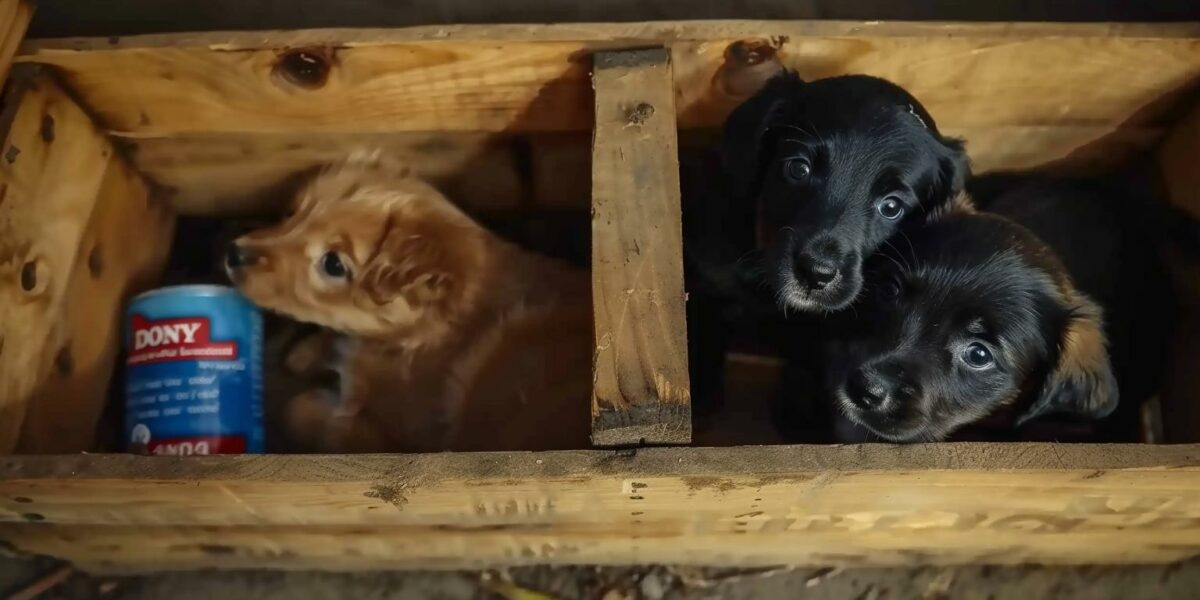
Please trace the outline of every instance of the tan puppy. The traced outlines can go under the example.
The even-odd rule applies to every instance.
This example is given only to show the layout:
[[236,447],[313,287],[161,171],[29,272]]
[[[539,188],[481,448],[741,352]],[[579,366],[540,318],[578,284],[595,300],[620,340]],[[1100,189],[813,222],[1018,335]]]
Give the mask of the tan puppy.
[[296,211],[279,226],[257,231],[238,239],[228,252],[227,271],[240,290],[260,306],[340,332],[333,363],[340,374],[340,393],[316,392],[296,398],[289,410],[292,434],[309,440],[315,450],[338,452],[380,451],[495,450],[582,448],[588,447],[591,374],[592,320],[589,276],[560,262],[530,254],[496,237],[466,216],[434,188],[376,153],[358,153],[320,173],[296,198]]

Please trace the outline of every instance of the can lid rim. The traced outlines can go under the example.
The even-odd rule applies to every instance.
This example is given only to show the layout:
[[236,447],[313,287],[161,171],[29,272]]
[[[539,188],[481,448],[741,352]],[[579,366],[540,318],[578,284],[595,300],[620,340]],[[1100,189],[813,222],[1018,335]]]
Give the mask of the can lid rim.
[[234,287],[211,284],[186,284],[158,288],[139,294],[130,301],[135,302],[147,298],[170,293],[180,293],[197,296],[212,296],[235,295],[241,297],[241,295]]

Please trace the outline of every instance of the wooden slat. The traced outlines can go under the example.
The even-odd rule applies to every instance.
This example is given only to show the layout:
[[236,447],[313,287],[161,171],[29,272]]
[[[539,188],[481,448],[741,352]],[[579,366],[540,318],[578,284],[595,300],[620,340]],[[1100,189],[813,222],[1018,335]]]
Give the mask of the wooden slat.
[[587,452],[448,454],[393,456],[140,457],[116,455],[1,458],[0,468],[0,538],[18,550],[50,553],[98,570],[277,567],[352,570],[388,567],[474,568],[526,564],[623,564],[652,562],[732,566],[783,564],[879,565],[1167,562],[1200,553],[1200,446],[1008,444],[643,449],[635,453]]
[[[1165,116],[1180,91],[1200,77],[1200,27],[1193,25],[1026,24],[964,24],[720,21],[538,26],[459,26],[427,28],[155,35],[120,39],[35,40],[24,45],[22,60],[47,62],[61,67],[71,86],[109,129],[145,151],[134,155],[136,168],[177,191],[172,206],[185,214],[260,213],[278,199],[275,186],[294,173],[362,141],[373,141],[416,158],[444,188],[470,208],[483,210],[528,202],[519,170],[510,169],[507,149],[477,132],[591,132],[593,121],[588,65],[591,51],[666,44],[672,51],[680,127],[712,128],[782,63],[810,78],[857,71],[885,76],[907,87],[927,105],[944,131],[967,138],[977,171],[1030,168],[1071,156],[1072,163],[1102,169],[1152,145],[1166,127]],[[587,181],[534,171],[531,191],[550,206],[583,208],[578,188]],[[288,49],[307,49],[308,56],[328,63],[329,73],[298,81],[283,74]],[[481,152],[468,169],[454,170],[474,144],[479,139]],[[434,131],[447,132],[443,147],[426,146]],[[1094,86],[1094,80],[1121,80],[1120,86]]]
[[167,138],[128,139],[122,144],[143,174],[173,191],[167,199],[179,214],[196,215],[254,214],[276,209],[294,176],[341,158],[358,148],[380,148],[399,158],[425,178],[433,182],[458,203],[474,213],[512,210],[521,206],[525,190],[511,141],[486,133],[446,132],[407,132],[384,134],[315,134],[302,130],[285,134],[190,134]]
[[33,6],[26,0],[0,0],[0,86],[5,81],[13,58],[19,47],[33,13]]
[[[93,450],[99,417],[110,398],[110,382],[123,342],[121,338],[124,308],[131,297],[156,285],[166,263],[171,246],[175,215],[119,155],[110,158],[88,224],[80,240],[59,317],[54,322],[47,342],[54,351],[53,371],[43,379],[30,399],[17,451],[23,453],[66,453]],[[69,145],[70,137],[55,142]]]
[[84,235],[113,158],[112,148],[79,107],[37,67],[14,73],[5,115],[0,118],[0,197],[0,331],[0,454],[14,450],[29,402],[47,376],[70,358],[60,358],[56,332],[64,313],[65,301]]
[[[1155,100],[1190,84],[1200,73],[1200,28],[1195,25],[1021,24],[960,24],[720,21],[544,26],[468,26],[354,31],[342,30],[162,35],[120,39],[37,41],[25,46],[23,59],[61,66],[71,85],[113,131],[132,136],[156,136],[190,132],[375,132],[457,130],[587,130],[592,127],[587,58],[592,51],[668,44],[674,57],[681,128],[713,126],[754,88],[742,84],[761,61],[777,60],[812,78],[856,71],[886,77],[913,91],[945,128],[1077,125],[1157,124],[1160,111],[1140,113]],[[306,86],[292,84],[274,70],[286,48],[308,48],[329,60],[329,75]],[[735,43],[756,48],[755,54],[729,49]],[[1096,85],[1097,81],[1121,81],[1121,85]]]
[[597,53],[594,68],[596,130],[593,135],[592,184],[592,279],[596,349],[593,364],[592,442],[600,446],[690,443],[691,425],[683,283],[679,169],[671,63],[665,49]]

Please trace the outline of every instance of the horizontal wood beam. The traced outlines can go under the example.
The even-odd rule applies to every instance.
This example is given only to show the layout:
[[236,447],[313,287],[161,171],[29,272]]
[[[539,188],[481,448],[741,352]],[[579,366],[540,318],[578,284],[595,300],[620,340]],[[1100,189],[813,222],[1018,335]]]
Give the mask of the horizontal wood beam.
[[[192,132],[254,132],[535,131],[587,130],[591,129],[589,55],[595,51],[667,45],[673,56],[681,128],[712,127],[758,87],[776,63],[796,68],[807,79],[846,73],[866,73],[886,77],[910,89],[945,127],[1160,125],[1165,111],[1153,102],[1191,84],[1200,74],[1200,28],[1194,24],[1153,25],[981,23],[977,24],[717,21],[543,26],[456,26],[382,30],[335,30],[157,35],[117,39],[37,41],[24,45],[20,60],[44,62],[61,68],[70,85],[114,133],[131,136],[158,136]],[[1095,81],[1120,81],[1122,85],[1096,86]]]
[[51,553],[97,570],[146,570],[212,567],[354,569],[413,566],[457,568],[527,564],[621,564],[655,562],[740,566],[776,564],[872,565],[1165,562],[1200,554],[1200,446],[1009,444],[936,444],[905,446],[791,446],[744,448],[653,448],[630,452],[582,452],[340,456],[146,457],[115,455],[0,457],[0,539],[19,550]]

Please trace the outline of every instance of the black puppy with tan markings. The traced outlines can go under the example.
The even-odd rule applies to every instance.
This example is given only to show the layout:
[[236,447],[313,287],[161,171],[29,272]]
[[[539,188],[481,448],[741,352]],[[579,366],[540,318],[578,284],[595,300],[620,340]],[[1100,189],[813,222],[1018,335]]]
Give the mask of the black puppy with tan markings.
[[889,441],[933,441],[946,439],[965,426],[989,420],[993,429],[1014,431],[1039,416],[1058,414],[1093,422],[1110,416],[1122,402],[1132,408],[1153,391],[1163,357],[1170,311],[1168,279],[1147,232],[1138,227],[1137,202],[1094,185],[1032,177],[999,195],[986,206],[991,213],[979,212],[966,200],[906,232],[903,243],[891,245],[866,262],[864,291],[849,318],[838,318],[825,372],[828,392],[850,421]]
[[[732,335],[768,337],[795,363],[810,364],[809,345],[793,343],[811,339],[810,320],[796,316],[825,314],[846,308],[861,291],[861,262],[891,241],[902,227],[953,201],[970,170],[961,141],[941,135],[932,117],[911,94],[891,82],[864,75],[842,76],[805,82],[793,72],[782,72],[735,110],[726,121],[719,156],[683,156],[684,251],[687,270],[689,341],[694,405],[699,413],[713,412],[720,403],[725,350]],[[777,322],[788,313],[793,316],[786,325]]]

